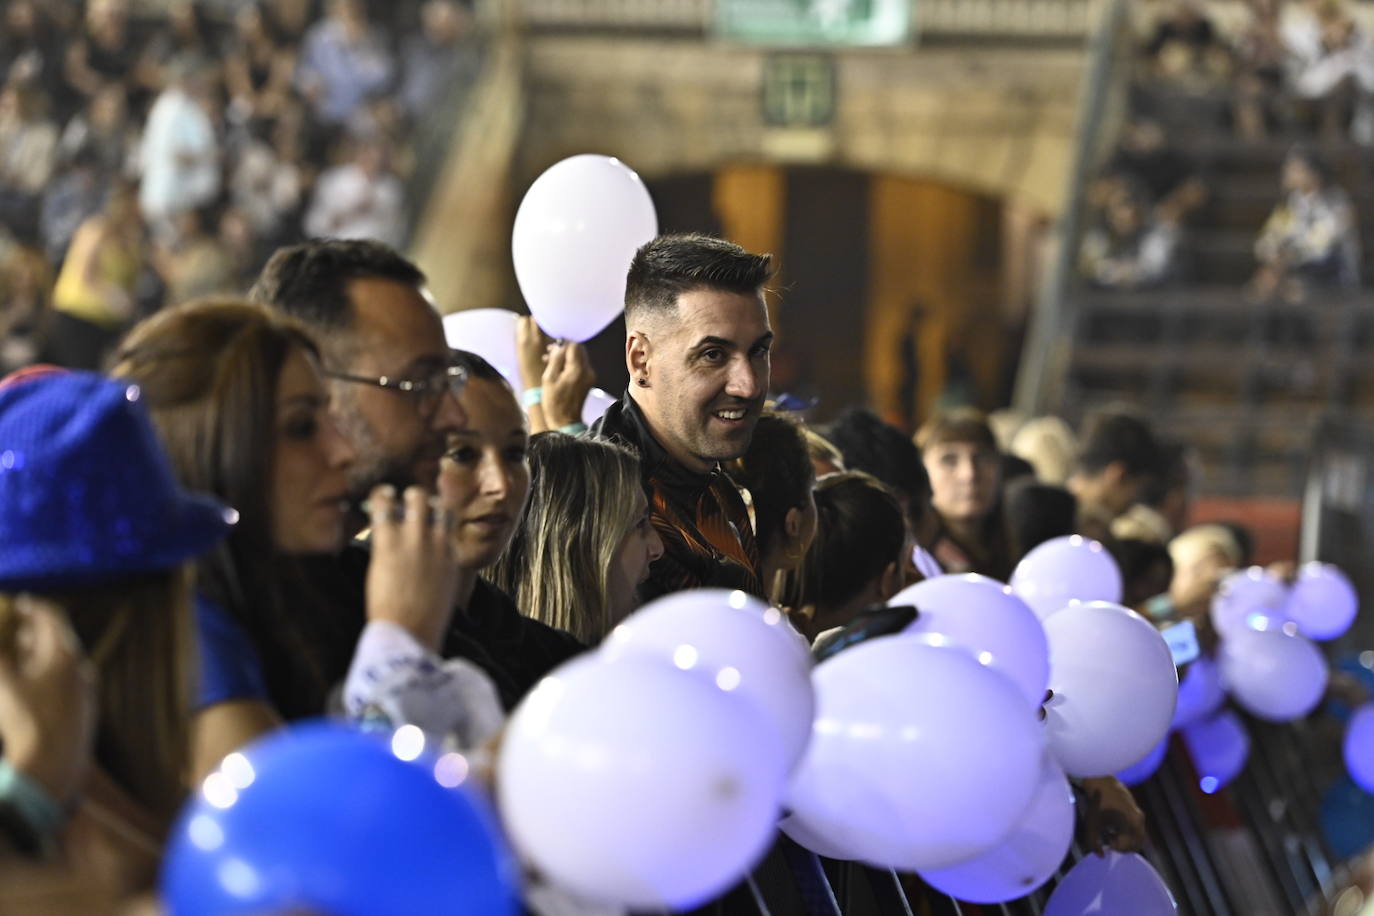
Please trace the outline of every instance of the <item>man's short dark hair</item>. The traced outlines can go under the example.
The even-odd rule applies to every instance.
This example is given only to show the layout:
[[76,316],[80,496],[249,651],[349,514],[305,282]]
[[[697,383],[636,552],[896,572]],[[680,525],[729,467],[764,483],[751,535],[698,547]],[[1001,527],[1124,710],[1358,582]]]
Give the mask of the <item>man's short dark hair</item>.
[[310,241],[280,249],[271,256],[249,293],[250,300],[276,308],[316,329],[345,330],[352,326],[354,315],[347,288],[351,279],[378,278],[418,287],[425,283],[425,276],[417,267],[389,246],[375,241],[326,239]]
[[772,276],[772,256],[753,254],[736,244],[704,234],[677,234],[658,237],[638,248],[628,272],[625,297],[627,319],[644,312],[665,312],[674,309],[681,294],[698,289],[709,289],[745,295],[757,295]]
[[1109,410],[1091,416],[1085,421],[1081,436],[1076,469],[1087,474],[1097,474],[1118,461],[1130,476],[1160,477],[1164,473],[1165,455],[1160,443],[1146,420],[1130,412],[1121,410]]

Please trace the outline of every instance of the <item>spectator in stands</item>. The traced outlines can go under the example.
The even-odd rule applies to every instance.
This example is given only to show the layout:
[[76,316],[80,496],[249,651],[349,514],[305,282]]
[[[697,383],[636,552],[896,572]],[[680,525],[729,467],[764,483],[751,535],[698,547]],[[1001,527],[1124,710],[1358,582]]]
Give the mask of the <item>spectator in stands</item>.
[[158,97],[149,113],[141,143],[142,177],[139,198],[141,210],[151,229],[160,239],[169,240],[174,236],[174,219],[179,213],[211,203],[219,193],[221,181],[220,148],[216,116],[214,74],[204,61],[184,57],[169,66],[170,85]]
[[1090,415],[1080,432],[1080,449],[1066,487],[1077,498],[1079,511],[1078,532],[1101,540],[1109,537],[1111,522],[1140,500],[1149,485],[1161,475],[1164,460],[1161,447],[1150,426],[1143,418],[1125,411],[1113,409]]
[[928,509],[931,489],[920,451],[910,438],[869,411],[859,408],[847,408],[823,431],[825,436],[842,454],[845,469],[869,473],[889,488],[901,503],[918,542],[933,534],[933,520]]
[[1236,43],[1236,70],[1233,103],[1233,123],[1239,135],[1248,140],[1257,141],[1265,138],[1274,121],[1280,117],[1280,102],[1286,83],[1286,72],[1290,57],[1281,26],[1281,0],[1249,0],[1250,21]]
[[1309,119],[1315,121],[1321,137],[1330,143],[1348,139],[1354,133],[1361,142],[1374,142],[1374,111],[1368,99],[1369,93],[1374,92],[1374,44],[1340,2],[1328,0],[1315,6],[1314,12],[1318,41],[1314,48],[1310,43],[1310,36],[1305,38],[1302,55],[1297,56],[1293,84],[1296,94],[1307,103]]
[[62,134],[59,147],[59,159],[64,163],[70,162],[80,151],[87,151],[94,159],[99,175],[106,181],[115,176],[136,177],[139,170],[139,128],[129,120],[125,91],[120,85],[109,84],[98,90],[92,97],[85,108],[69,120]]
[[368,21],[364,0],[329,0],[327,16],[311,27],[305,36],[295,79],[298,88],[313,107],[316,118],[325,125],[342,125],[373,91],[386,87],[392,82],[394,66],[385,36]]
[[480,64],[480,53],[472,38],[472,12],[456,0],[426,0],[421,11],[422,31],[405,42],[402,56],[403,72],[399,95],[406,114],[413,121],[422,121],[444,100],[450,91],[467,87],[475,80]]
[[214,28],[199,0],[170,0],[165,7],[165,13],[143,48],[137,67],[137,81],[150,92],[159,92],[172,82],[174,74],[167,67],[179,59],[192,59],[218,62],[221,54]]
[[0,373],[6,374],[35,362],[44,344],[44,336],[50,316],[49,303],[52,284],[52,271],[40,248],[12,245],[0,260]]
[[63,54],[61,38],[35,0],[12,0],[5,6],[3,22],[0,26],[0,84],[21,83],[46,88],[60,97],[54,98],[53,114],[60,119],[67,113],[66,98],[61,98]]
[[934,535],[921,543],[948,573],[979,573],[1005,582],[1011,574],[1010,550],[1000,501],[1001,455],[983,414],[969,407],[936,414],[921,427],[915,438],[931,488],[930,502],[937,528]]
[[132,184],[119,179],[111,187],[101,212],[80,224],[62,264],[53,292],[53,322],[47,360],[66,367],[94,369],[100,367],[105,353],[135,317],[135,288],[145,253],[144,226],[139,218]]
[[771,274],[771,256],[752,254],[729,242],[701,235],[668,235],[641,246],[631,264],[626,284],[626,364],[632,382],[624,398],[611,406],[593,428],[594,433],[639,449],[655,525],[666,546],[646,585],[646,599],[690,587],[737,588],[762,597],[759,551],[745,504],[721,463],[742,456],[747,450],[768,389],[772,336],[762,291]]
[[296,62],[296,51],[281,33],[269,10],[260,2],[250,2],[240,8],[234,18],[234,34],[228,45],[224,62],[225,80],[230,99],[230,115],[236,121],[251,125],[256,122],[269,121],[281,115],[290,98]]
[[213,295],[234,294],[239,283],[239,265],[235,263],[230,252],[217,236],[217,212],[212,206],[181,211],[174,219],[175,230],[170,243],[153,248],[154,264],[165,286],[167,304],[178,304]]
[[1036,546],[1054,538],[1072,535],[1076,531],[1078,510],[1076,498],[1061,486],[1052,485],[1025,478],[1014,482],[1005,487],[1003,495],[1004,511],[1011,562],[1013,566]]
[[1039,482],[1053,486],[1062,486],[1068,479],[1078,447],[1076,438],[1071,427],[1058,416],[1042,416],[1029,419],[1021,427],[1013,438],[1008,450],[1031,464]]
[[1293,303],[1304,301],[1312,288],[1349,289],[1359,286],[1360,256],[1354,209],[1346,192],[1335,183],[1328,167],[1315,152],[1299,147],[1290,152],[1283,165],[1282,186],[1285,196],[1266,221],[1254,248],[1260,265],[1251,283],[1252,294],[1264,300],[1278,296]]
[[913,544],[906,522],[906,515],[895,493],[865,472],[849,471],[825,476],[814,490],[818,521],[816,535],[799,569],[789,578],[788,605],[798,611],[791,617],[800,630],[813,641],[829,630],[846,625],[865,607],[883,604],[916,578],[910,560]]
[[1154,218],[1163,224],[1176,226],[1185,222],[1206,200],[1206,188],[1194,163],[1171,143],[1162,123],[1151,114],[1135,114],[1123,128],[1117,147],[1103,168],[1101,176],[1090,186],[1090,199],[1096,206],[1106,208],[1115,193],[1126,187],[1135,187],[1145,206],[1152,209]]
[[1136,290],[1160,285],[1172,279],[1174,273],[1178,232],[1176,226],[1153,216],[1142,188],[1128,182],[1116,188],[1107,201],[1102,225],[1092,228],[1084,235],[1080,250],[1080,269],[1086,279],[1098,286],[1120,290]]
[[766,411],[760,418],[745,455],[727,464],[730,474],[751,496],[763,584],[771,600],[781,600],[785,577],[800,564],[815,535],[817,522],[813,491],[816,481],[805,436],[799,423],[786,414]]
[[662,554],[663,544],[653,525],[641,482],[639,458],[627,449],[608,441],[548,431],[532,437],[530,449],[530,496],[511,545],[490,570],[492,583],[513,597],[525,614],[572,635],[588,646],[595,646],[639,604],[638,588],[648,579],[650,564]]
[[11,84],[0,90],[0,226],[26,243],[37,239],[41,195],[52,175],[59,130],[45,115],[46,98],[40,91],[26,84]]
[[[66,85],[75,96],[77,107],[83,106],[106,84],[122,85],[129,89],[138,60],[138,50],[134,47],[128,24],[127,0],[87,0],[83,31],[67,47],[64,72]],[[132,107],[138,111],[146,96],[141,92],[132,92],[129,100]]]
[[1174,0],[1171,9],[1157,25],[1143,50],[1144,59],[1153,77],[1157,80],[1190,92],[1206,92],[1220,87],[1230,75],[1231,60],[1229,51],[1205,10],[1201,0]]
[[390,169],[386,142],[376,140],[355,141],[351,161],[325,172],[319,177],[312,202],[305,216],[304,227],[307,235],[314,238],[372,239],[393,247],[401,244],[405,233],[404,189],[400,180]]
[[107,177],[101,172],[99,155],[94,149],[83,147],[73,152],[60,175],[47,187],[42,200],[39,221],[40,235],[43,247],[51,263],[62,264],[71,242],[81,224],[99,212],[105,200]]
[[245,141],[240,148],[229,178],[231,199],[249,220],[256,235],[268,244],[297,241],[292,236],[297,230],[298,217],[304,206],[311,179],[310,170],[304,163],[300,140],[303,113],[298,105],[290,102],[273,122],[258,120],[250,123]]
[[1107,546],[1121,573],[1123,585],[1122,605],[1139,610],[1146,609],[1151,600],[1168,591],[1175,572],[1169,550],[1159,541],[1126,538],[1109,541]]

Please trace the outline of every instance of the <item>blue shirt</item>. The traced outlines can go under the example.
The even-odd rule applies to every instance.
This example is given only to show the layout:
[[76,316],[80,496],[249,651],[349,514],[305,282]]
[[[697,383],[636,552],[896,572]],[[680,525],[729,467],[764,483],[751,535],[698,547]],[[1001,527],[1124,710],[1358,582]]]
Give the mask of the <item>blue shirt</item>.
[[220,606],[198,594],[195,598],[195,617],[200,663],[200,685],[195,704],[195,710],[202,710],[216,704],[236,700],[257,700],[270,701],[258,653],[247,635],[235,620]]

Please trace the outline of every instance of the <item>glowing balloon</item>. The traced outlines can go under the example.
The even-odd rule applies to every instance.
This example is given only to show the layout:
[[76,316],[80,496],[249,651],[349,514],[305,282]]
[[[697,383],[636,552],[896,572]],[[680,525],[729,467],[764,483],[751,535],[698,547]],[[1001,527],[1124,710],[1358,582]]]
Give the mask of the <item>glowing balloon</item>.
[[1218,663],[1223,686],[1240,705],[1253,715],[1275,722],[1285,722],[1307,715],[1316,707],[1325,692],[1328,679],[1328,668],[1325,658],[1315,644],[1294,632],[1297,628],[1290,623],[1278,628],[1264,630],[1238,629],[1224,637],[1218,651]]
[[496,781],[499,808],[510,839],[522,857],[559,886],[590,901],[636,909],[691,909],[714,897],[740,879],[768,849],[778,817],[783,765],[777,743],[759,739],[768,730],[755,711],[706,679],[651,658],[631,657],[611,662],[598,654],[572,660],[541,681],[513,713],[503,740]]
[[546,170],[528,189],[515,217],[512,246],[516,277],[528,307],[546,333],[555,338],[583,341],[595,336],[623,311],[626,275],[636,250],[657,235],[657,220],[652,200],[640,177],[620,160],[600,155],[584,154],[565,159]]
[[1261,567],[1251,567],[1230,574],[1222,579],[1212,602],[1210,614],[1214,629],[1224,638],[1233,631],[1284,619],[1284,607],[1288,597],[1288,589],[1278,577]]
[[1212,794],[1230,783],[1245,767],[1250,747],[1250,739],[1239,717],[1231,710],[1224,710],[1214,716],[1185,727],[1181,733],[1199,779],[1199,786],[1204,793]]
[[1076,535],[1052,539],[1035,547],[1018,564],[1010,580],[1011,589],[1043,619],[1074,601],[1100,601],[1118,604],[1122,598],[1122,578],[1115,561],[1101,543]]
[[1067,774],[1077,777],[1098,777],[1112,774],[1138,763],[1164,738],[1173,719],[1178,686],[1177,674],[1168,645],[1155,628],[1136,613],[1118,605],[1094,602],[1073,604],[1043,620],[1050,649],[1050,688],[1055,694],[1046,706],[1045,726],[1050,747]]
[[1011,679],[1037,711],[1043,701],[1049,678],[1048,646],[1043,626],[1032,610],[1003,584],[980,575],[944,575],[910,586],[891,599],[889,605],[913,605],[920,615],[906,630],[915,633],[937,633],[948,638],[956,646],[968,651],[981,662]]
[[596,422],[612,404],[619,400],[614,396],[599,388],[592,388],[585,399],[581,417],[583,422],[589,426]]
[[1347,770],[1353,780],[1367,792],[1374,792],[1374,702],[1357,709],[1347,726],[1343,744],[1343,754]]
[[445,911],[461,899],[464,913],[511,916],[517,912],[518,873],[493,819],[478,794],[458,785],[467,777],[467,760],[455,753],[435,758],[424,753],[424,735],[408,725],[390,742],[335,725],[312,723],[280,731],[226,758],[185,808],[173,830],[161,873],[161,895],[170,916],[222,916],[292,911],[399,916]]
[[1149,863],[1137,854],[1125,854],[1109,851],[1102,857],[1090,854],[1081,859],[1059,882],[1046,904],[1043,916],[1171,916],[1177,912],[1177,906],[1167,886]]
[[518,392],[522,389],[516,345],[516,325],[519,315],[506,309],[482,308],[450,313],[443,318],[446,341],[449,347],[475,353],[491,364]]
[[1225,694],[1216,662],[1205,656],[1201,656],[1190,663],[1179,684],[1177,704],[1171,727],[1177,729],[1214,714],[1225,703]]
[[817,698],[817,713],[811,742],[793,778],[787,805],[805,825],[834,847],[872,864],[908,870],[947,867],[983,854],[1002,841],[1025,812],[1040,780],[1044,738],[1024,698],[1008,679],[980,664],[964,651],[948,648],[944,639],[930,634],[902,634],[870,640],[840,653],[817,666],[813,675]]
[[796,814],[793,813],[779,821],[778,829],[799,845],[823,857],[843,861],[859,860],[860,856],[856,851],[844,848],[822,835]]
[[1126,786],[1136,786],[1151,778],[1159,768],[1167,755],[1169,746],[1169,739],[1167,735],[1144,759],[1114,775]]
[[740,591],[697,589],[667,595],[644,606],[618,626],[603,643],[603,653],[611,659],[633,655],[647,655],[706,677],[723,690],[754,707],[766,725],[772,727],[788,772],[799,760],[810,737],[816,704],[811,684],[812,657],[807,644],[782,612]]
[[1351,627],[1358,613],[1358,596],[1348,577],[1338,568],[1329,564],[1313,562],[1303,565],[1289,594],[1284,610],[1285,616],[1297,624],[1302,635],[1314,640],[1323,641],[1339,638]]
[[1030,806],[1006,839],[992,850],[972,860],[945,869],[920,871],[920,877],[934,888],[959,900],[975,903],[1001,903],[1022,897],[1038,889],[1055,874],[1070,849],[1074,823],[1073,792],[1061,768],[1048,756],[1044,762],[1040,783]]

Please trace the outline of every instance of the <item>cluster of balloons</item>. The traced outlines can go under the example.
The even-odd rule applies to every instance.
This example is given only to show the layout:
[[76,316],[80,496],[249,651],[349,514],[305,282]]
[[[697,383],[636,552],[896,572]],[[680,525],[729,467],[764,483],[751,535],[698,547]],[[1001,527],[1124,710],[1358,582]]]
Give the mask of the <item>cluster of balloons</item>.
[[[529,188],[517,213],[511,243],[516,276],[527,306],[542,329],[553,338],[581,342],[596,336],[623,311],[627,270],[637,249],[657,235],[657,217],[653,202],[639,175],[618,159],[586,153],[563,160],[546,170]],[[506,309],[484,308],[453,312],[443,319],[448,346],[477,353],[493,365],[519,391],[520,383],[516,341],[517,313]],[[599,389],[591,390],[583,407],[583,423],[593,423],[616,398]]]

